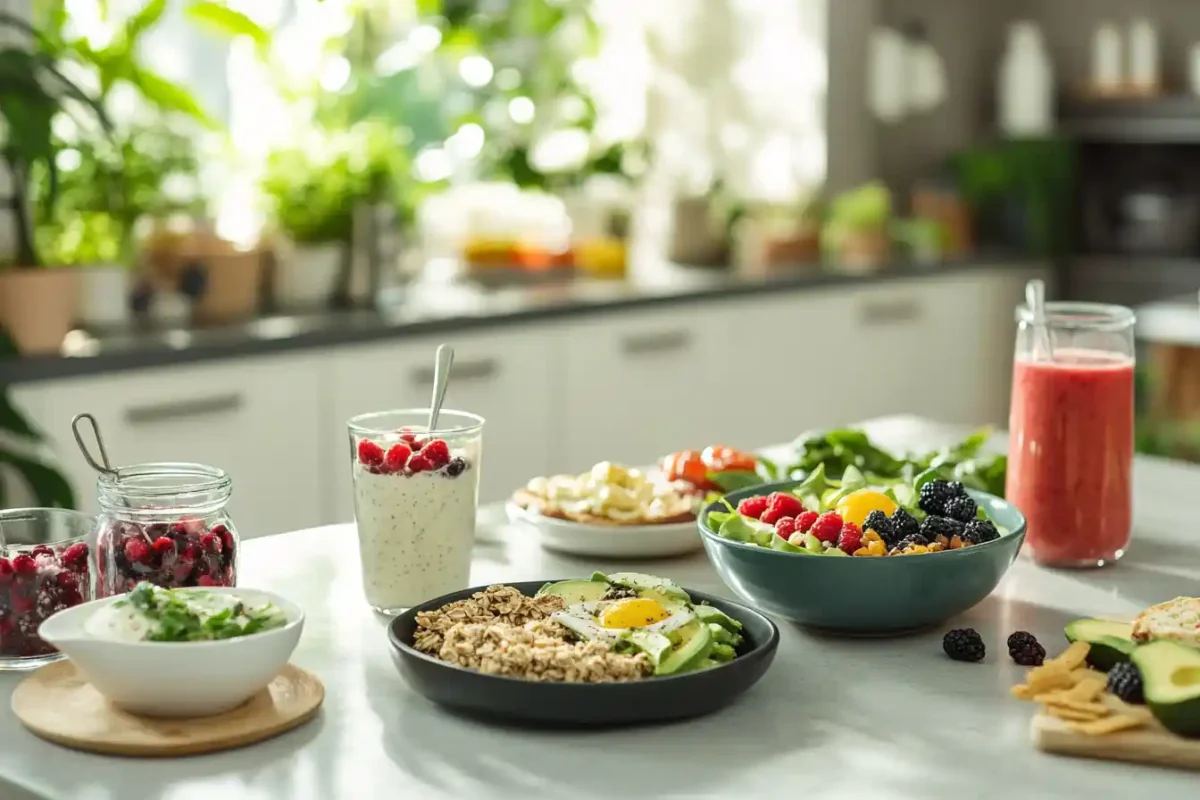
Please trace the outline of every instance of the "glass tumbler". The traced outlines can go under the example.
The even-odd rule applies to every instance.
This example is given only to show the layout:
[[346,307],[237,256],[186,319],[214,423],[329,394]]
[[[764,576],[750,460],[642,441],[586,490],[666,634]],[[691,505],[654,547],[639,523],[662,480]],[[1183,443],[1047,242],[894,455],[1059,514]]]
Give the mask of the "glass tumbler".
[[475,527],[484,418],[468,412],[441,410],[435,430],[427,431],[428,409],[407,409],[359,415],[348,422],[355,511],[366,601],[378,612],[393,615],[422,602],[468,586]]
[[1046,338],[1038,339],[1030,309],[1019,307],[1010,416],[1010,442],[1006,497],[1024,513],[1028,524],[1026,548],[1037,563],[1061,567],[1095,567],[1114,562],[1124,554],[1132,532],[1132,467],[1134,448],[1134,312],[1123,306],[1080,303],[1046,303]]
[[97,524],[93,517],[71,510],[42,508],[0,510],[0,662],[0,669],[32,669],[59,659],[62,655],[38,636],[38,628],[43,621],[57,612],[95,599],[95,584],[92,566]]

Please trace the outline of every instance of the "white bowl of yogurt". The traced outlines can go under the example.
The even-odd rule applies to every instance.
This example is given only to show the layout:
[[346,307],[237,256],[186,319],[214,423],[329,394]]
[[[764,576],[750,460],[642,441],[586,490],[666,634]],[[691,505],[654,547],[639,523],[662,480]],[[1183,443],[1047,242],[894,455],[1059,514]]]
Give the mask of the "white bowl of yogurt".
[[299,640],[304,625],[304,612],[299,606],[274,592],[226,586],[172,590],[186,595],[186,602],[201,623],[213,627],[241,625],[244,631],[252,619],[270,617],[272,627],[225,638],[196,641],[149,641],[161,620],[152,619],[130,603],[131,593],[102,599],[61,611],[41,624],[38,635],[64,652],[84,674],[91,685],[112,703],[132,713],[155,717],[195,717],[215,715],[239,706],[268,685],[288,661]]

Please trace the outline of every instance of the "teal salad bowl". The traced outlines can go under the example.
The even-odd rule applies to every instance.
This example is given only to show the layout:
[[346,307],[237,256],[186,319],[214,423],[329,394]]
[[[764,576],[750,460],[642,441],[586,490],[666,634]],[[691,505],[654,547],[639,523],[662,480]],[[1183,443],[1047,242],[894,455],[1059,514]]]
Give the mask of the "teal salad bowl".
[[796,488],[801,481],[788,481],[757,486],[733,492],[706,507],[698,520],[705,550],[724,583],[743,600],[765,612],[812,628],[845,635],[896,635],[937,625],[975,606],[993,591],[1018,555],[1025,537],[1026,521],[1020,510],[1000,497],[974,490],[967,491],[1003,534],[995,540],[955,550],[901,556],[836,558],[797,552],[787,552],[722,537],[708,524],[708,513],[728,511],[725,501],[735,507],[742,499]]

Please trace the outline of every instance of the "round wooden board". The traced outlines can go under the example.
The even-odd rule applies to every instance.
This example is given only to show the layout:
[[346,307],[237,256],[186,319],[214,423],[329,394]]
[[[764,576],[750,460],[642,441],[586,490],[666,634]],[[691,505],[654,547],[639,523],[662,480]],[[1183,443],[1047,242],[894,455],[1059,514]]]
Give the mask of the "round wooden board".
[[245,746],[280,734],[307,722],[317,713],[324,697],[324,687],[316,676],[289,663],[263,691],[232,711],[209,717],[182,719],[160,719],[133,715],[112,705],[90,685],[70,660],[64,660],[41,668],[19,684],[12,694],[12,710],[22,723],[40,737],[71,748],[112,755],[155,757],[182,756],[215,752]]

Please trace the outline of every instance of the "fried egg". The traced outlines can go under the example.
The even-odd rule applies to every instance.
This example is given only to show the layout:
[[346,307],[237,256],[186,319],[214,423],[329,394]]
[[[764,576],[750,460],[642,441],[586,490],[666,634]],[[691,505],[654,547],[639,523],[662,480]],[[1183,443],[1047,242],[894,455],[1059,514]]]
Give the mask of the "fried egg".
[[631,597],[622,599],[591,601],[570,606],[566,609],[552,614],[551,619],[569,629],[584,639],[601,641],[613,644],[626,638],[634,630],[649,631],[666,635],[691,621],[695,616],[694,612],[685,605],[666,602],[647,597]]

